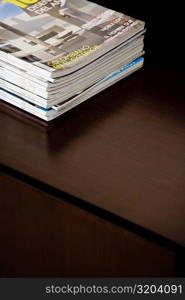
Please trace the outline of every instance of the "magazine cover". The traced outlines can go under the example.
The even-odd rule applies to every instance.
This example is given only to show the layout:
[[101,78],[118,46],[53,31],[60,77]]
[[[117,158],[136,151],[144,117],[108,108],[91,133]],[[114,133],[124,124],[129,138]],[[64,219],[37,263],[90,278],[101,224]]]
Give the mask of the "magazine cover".
[[110,9],[105,8],[94,3],[84,0],[0,0],[0,58],[5,60],[12,57],[21,59],[22,62],[26,62],[54,73],[54,72],[63,70],[74,71],[74,66],[81,67],[102,55],[121,43],[138,32],[144,29],[144,23]]

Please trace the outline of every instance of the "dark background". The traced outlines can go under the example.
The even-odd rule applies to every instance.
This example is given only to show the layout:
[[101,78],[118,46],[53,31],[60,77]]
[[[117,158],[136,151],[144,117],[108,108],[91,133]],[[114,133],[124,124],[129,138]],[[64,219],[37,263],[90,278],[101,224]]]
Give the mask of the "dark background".
[[179,1],[158,1],[160,0],[152,1],[134,1],[136,0],[128,1],[100,0],[97,0],[93,1],[99,4],[124,13],[135,18],[145,21],[147,30],[145,40],[145,44],[146,56],[145,65],[167,66],[171,66],[177,68],[182,60],[184,49],[183,42],[183,38],[184,34],[182,30],[183,28],[181,14],[182,8]]

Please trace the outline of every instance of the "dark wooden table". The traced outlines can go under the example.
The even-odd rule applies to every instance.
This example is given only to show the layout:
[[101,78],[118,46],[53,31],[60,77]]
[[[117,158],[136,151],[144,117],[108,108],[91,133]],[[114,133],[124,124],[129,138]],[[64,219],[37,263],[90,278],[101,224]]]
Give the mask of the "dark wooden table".
[[0,204],[0,276],[178,276],[185,275],[184,260],[185,238],[185,128],[184,116],[185,108],[183,96],[184,89],[183,78],[180,70],[146,64],[145,68],[136,73],[52,122],[48,124],[1,103],[0,116],[0,159],[2,166]]

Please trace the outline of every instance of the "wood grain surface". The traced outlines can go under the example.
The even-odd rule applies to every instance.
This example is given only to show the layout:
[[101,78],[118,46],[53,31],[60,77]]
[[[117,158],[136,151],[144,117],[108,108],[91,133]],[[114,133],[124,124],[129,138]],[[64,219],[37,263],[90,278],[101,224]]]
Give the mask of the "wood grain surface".
[[10,106],[1,104],[0,119],[0,162],[4,165],[12,168],[76,197],[99,207],[152,231],[185,247],[185,187],[184,183],[185,173],[185,143],[184,100],[182,96],[184,88],[183,75],[179,70],[164,67],[146,65],[144,69],[124,80],[64,115],[54,122],[46,124],[31,117],[24,113],[10,110]]
[[23,182],[6,175],[0,176],[1,182],[0,219],[1,220],[0,233],[0,277],[31,277],[84,277],[91,276],[114,277],[118,276],[122,277],[129,276],[178,276],[181,274],[182,262],[179,255],[139,236],[112,224],[106,221],[68,203],[62,199],[58,199]]

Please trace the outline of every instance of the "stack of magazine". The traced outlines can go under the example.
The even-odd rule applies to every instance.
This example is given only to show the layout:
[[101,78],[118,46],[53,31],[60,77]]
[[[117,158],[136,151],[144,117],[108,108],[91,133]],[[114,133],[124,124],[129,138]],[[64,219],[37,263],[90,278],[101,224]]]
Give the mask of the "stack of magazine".
[[145,24],[141,21],[86,0],[0,0],[0,99],[38,117],[47,121],[55,118],[95,95],[125,77],[143,67],[144,41]]

